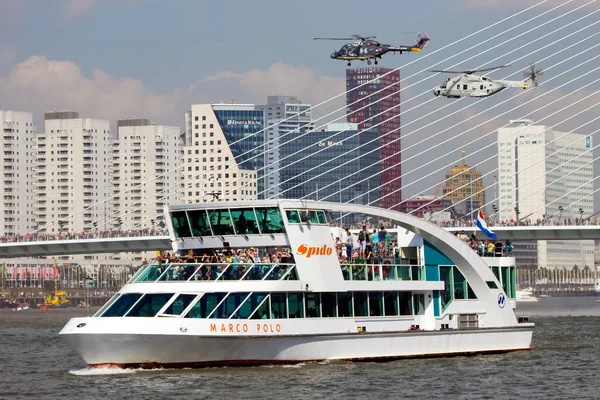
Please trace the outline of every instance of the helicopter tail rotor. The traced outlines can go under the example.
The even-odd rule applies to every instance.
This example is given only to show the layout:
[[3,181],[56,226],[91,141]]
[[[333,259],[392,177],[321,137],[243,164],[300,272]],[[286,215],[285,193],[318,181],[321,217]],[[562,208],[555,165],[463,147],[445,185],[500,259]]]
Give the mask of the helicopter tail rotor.
[[417,40],[415,44],[415,46],[421,49],[422,49],[427,46],[430,40],[430,39],[429,35],[425,32],[417,32],[416,34]]
[[538,82],[539,76],[543,75],[543,70],[536,70],[535,68],[535,64],[531,64],[529,70],[523,72],[523,75],[526,80],[530,80],[535,88],[536,87],[538,86]]

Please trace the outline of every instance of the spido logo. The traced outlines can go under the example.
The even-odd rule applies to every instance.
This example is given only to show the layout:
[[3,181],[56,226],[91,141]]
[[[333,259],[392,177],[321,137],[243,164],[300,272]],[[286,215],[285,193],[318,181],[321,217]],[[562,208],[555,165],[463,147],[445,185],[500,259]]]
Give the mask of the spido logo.
[[310,258],[312,256],[328,256],[332,254],[334,250],[330,246],[324,245],[320,247],[314,246],[309,246],[305,244],[301,244],[298,248],[296,253],[297,255],[306,256],[306,258]]

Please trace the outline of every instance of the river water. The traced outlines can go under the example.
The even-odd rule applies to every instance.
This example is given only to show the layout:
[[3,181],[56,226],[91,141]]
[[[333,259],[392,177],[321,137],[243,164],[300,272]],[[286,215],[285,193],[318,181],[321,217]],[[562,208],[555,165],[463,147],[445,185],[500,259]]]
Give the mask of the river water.
[[61,309],[46,313],[35,310],[20,312],[0,311],[0,399],[220,399],[248,399],[285,398],[304,399],[327,398],[341,399],[434,398],[482,399],[511,398],[546,399],[565,398],[592,399],[600,397],[600,303],[593,297],[543,298],[538,303],[519,303],[518,315],[528,315],[536,324],[532,350],[499,355],[410,360],[376,363],[359,363],[345,362],[311,363],[289,366],[240,367],[174,370],[90,370],[56,335],[69,318],[86,314],[82,309]]

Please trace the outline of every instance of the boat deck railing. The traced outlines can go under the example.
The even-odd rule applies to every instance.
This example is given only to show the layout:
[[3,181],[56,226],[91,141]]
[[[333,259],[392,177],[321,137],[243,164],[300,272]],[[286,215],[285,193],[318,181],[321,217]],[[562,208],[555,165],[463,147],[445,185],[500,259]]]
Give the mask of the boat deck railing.
[[127,283],[149,282],[196,281],[221,281],[244,280],[299,280],[295,264],[273,263],[178,263],[176,264],[153,264],[142,267]]
[[375,264],[341,264],[341,268],[344,280],[355,281],[374,281],[391,280],[395,281],[406,280],[412,281],[425,280],[425,268],[421,265]]

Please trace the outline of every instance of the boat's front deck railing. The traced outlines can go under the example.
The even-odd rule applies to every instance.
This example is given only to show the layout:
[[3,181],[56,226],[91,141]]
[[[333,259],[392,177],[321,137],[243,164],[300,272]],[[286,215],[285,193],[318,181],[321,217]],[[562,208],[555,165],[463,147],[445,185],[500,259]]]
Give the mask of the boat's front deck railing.
[[414,281],[421,280],[425,280],[425,268],[421,265],[409,265],[387,264],[341,264],[341,268],[344,280],[357,281],[363,281],[367,280],[374,281],[391,280],[395,281],[404,280],[410,280]]
[[295,264],[270,263],[178,263],[176,264],[155,264],[144,266],[132,277],[128,283],[149,282],[182,281],[215,281],[248,280],[299,280]]

